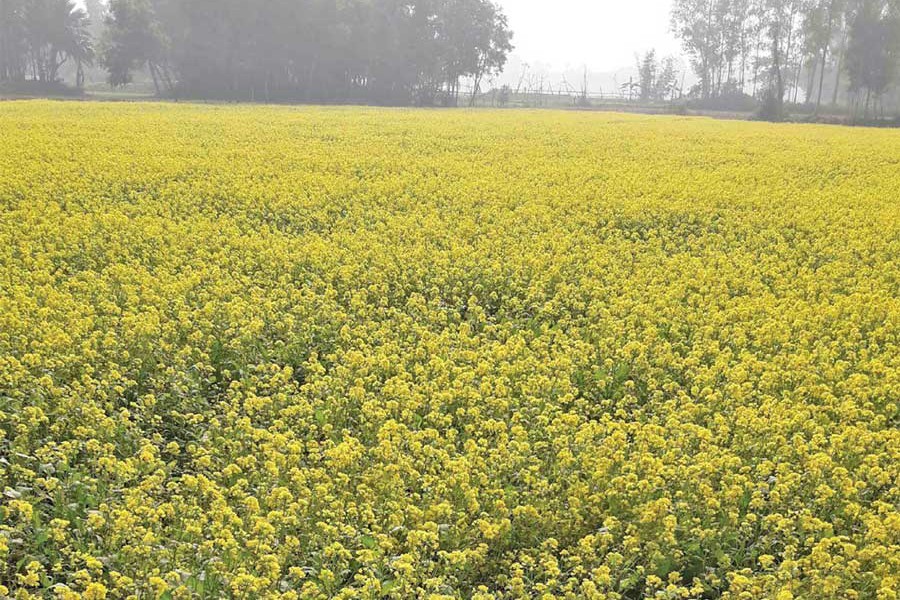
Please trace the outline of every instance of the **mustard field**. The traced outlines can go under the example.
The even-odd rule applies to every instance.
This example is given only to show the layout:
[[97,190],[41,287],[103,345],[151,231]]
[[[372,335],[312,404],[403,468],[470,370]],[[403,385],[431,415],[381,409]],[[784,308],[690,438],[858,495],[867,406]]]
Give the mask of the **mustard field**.
[[491,599],[897,599],[900,586],[900,131],[577,112],[451,111],[35,101],[0,105],[0,597],[77,599],[296,598]]

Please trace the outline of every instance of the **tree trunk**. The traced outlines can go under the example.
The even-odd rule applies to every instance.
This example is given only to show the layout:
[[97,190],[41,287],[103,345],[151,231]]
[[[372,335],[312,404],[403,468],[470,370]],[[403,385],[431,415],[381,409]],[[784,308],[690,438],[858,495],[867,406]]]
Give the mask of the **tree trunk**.
[[835,80],[831,103],[833,106],[837,104],[840,85],[841,72],[843,60],[846,49],[847,34],[845,30],[841,38],[841,44],[835,71]]
[[475,75],[472,92],[469,103],[469,107],[474,107],[477,94],[479,90],[480,82],[482,75],[480,69]]
[[[793,27],[796,14],[797,2],[791,2],[791,9],[788,22],[788,27],[786,43],[784,50],[783,63],[789,68],[791,60],[791,55],[794,39],[793,35],[794,31]],[[783,80],[782,82],[782,98],[784,93]]]
[[823,48],[821,59],[821,67],[815,108],[814,110],[814,114],[818,114],[820,108],[825,74],[828,44],[826,43]]
[[752,94],[755,98],[758,90],[759,67],[759,63],[761,40],[761,36],[758,32],[757,36],[755,54],[753,63],[753,89]]
[[799,83],[801,72],[802,62],[798,62],[795,72],[795,75],[793,85],[793,103],[796,104],[798,95],[799,87]]
[[833,15],[835,0],[832,0],[829,6],[828,18],[826,30],[826,34],[824,37],[824,42],[822,47],[821,62],[821,73],[820,77],[815,110],[813,114],[818,114],[820,106],[824,80],[828,47],[830,43],[833,20]]
[[815,55],[810,66],[809,65],[809,70],[805,96],[805,104],[809,104],[811,102],[816,73],[818,72],[818,60]]
[[782,58],[780,44],[780,24],[775,24],[772,28],[772,75],[774,82],[774,90],[770,87],[769,96],[768,118],[775,119],[780,119],[783,111],[784,93],[784,84],[781,69]]
[[159,83],[156,68],[153,62],[148,62],[148,68],[150,72],[154,86],[157,97],[161,97]]

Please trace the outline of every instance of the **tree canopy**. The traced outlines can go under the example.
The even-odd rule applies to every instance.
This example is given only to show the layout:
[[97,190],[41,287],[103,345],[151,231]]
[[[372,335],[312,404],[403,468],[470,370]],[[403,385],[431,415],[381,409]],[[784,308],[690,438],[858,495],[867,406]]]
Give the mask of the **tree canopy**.
[[106,32],[103,38],[103,60],[113,84],[128,83],[133,70],[146,66],[158,87],[182,95],[265,100],[335,101],[354,100],[395,104],[457,104],[462,78],[472,79],[477,87],[483,78],[501,69],[511,48],[511,35],[504,14],[489,0],[275,0],[257,3],[251,12],[244,1],[232,0],[111,0]]
[[89,63],[93,60],[93,47],[88,29],[89,21],[86,12],[76,6],[73,0],[0,0],[0,81],[30,78],[42,82],[53,82],[57,80],[60,67],[70,59],[78,65],[79,78],[82,64]]
[[884,95],[897,77],[900,40],[900,2],[896,0],[673,0],[672,29],[681,40],[699,81],[695,94],[705,99],[747,94],[765,98],[767,111],[774,115],[780,112],[782,103],[788,100],[820,104],[826,83],[832,88],[832,103],[837,101],[843,74],[849,78],[848,90],[855,95],[851,100]]

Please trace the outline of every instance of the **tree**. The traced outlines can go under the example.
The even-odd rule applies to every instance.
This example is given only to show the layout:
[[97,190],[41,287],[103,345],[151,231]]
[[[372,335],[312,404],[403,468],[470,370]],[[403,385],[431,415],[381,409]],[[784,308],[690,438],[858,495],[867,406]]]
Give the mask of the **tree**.
[[59,69],[70,57],[78,64],[80,73],[82,64],[91,62],[93,53],[88,27],[89,23],[86,13],[81,9],[76,7],[72,0],[27,0],[24,7],[22,24],[26,49],[26,60],[33,79],[46,83],[57,81]]
[[0,0],[0,81],[25,79],[27,46],[25,26],[25,0]]
[[638,82],[629,81],[619,88],[630,96],[635,88],[641,101],[664,101],[673,97],[677,88],[678,70],[675,57],[667,57],[661,60],[657,58],[655,50],[652,49],[644,53],[643,57],[637,57]]
[[754,39],[759,32],[759,0],[674,0],[672,14],[672,29],[681,40],[692,67],[700,81],[699,92],[704,100],[744,90],[746,73],[751,66],[750,57]]
[[76,65],[76,88],[81,89],[84,85],[84,67],[93,65],[95,57],[95,51],[92,38],[89,32],[90,22],[86,12],[82,11],[73,19],[77,19],[77,24],[72,29],[70,33],[68,44],[64,49],[68,56],[72,58]]
[[102,35],[104,27],[107,11],[107,4],[102,0],[84,0],[84,6],[86,14],[89,20],[88,31],[93,40],[99,40]]
[[886,91],[896,76],[898,59],[900,59],[900,25],[897,14],[892,13],[890,5],[883,0],[862,0],[851,27],[847,51],[846,69],[850,82],[850,91],[859,92],[865,89],[865,104],[864,113],[867,118],[872,94],[877,99]]
[[[832,104],[836,103],[841,86],[841,76],[845,71],[850,78],[851,92],[881,100],[896,77],[900,31],[900,0],[673,0],[672,28],[681,41],[699,81],[696,92],[703,100],[747,93],[747,77],[752,81],[752,94],[762,100],[762,114],[779,119],[786,99],[797,100],[801,89],[805,87],[805,100],[819,110],[825,94],[825,80],[833,77]],[[805,84],[801,84],[801,76],[806,73]]]
[[509,28],[506,16],[492,2],[479,2],[482,14],[477,17],[473,26],[476,31],[474,50],[475,58],[470,74],[473,80],[472,94],[469,106],[473,105],[483,79],[500,73],[512,48],[512,33]]
[[[828,52],[831,44],[835,22],[842,9],[842,0],[817,0],[808,12],[807,20],[809,24],[807,28],[807,36],[811,50],[816,53],[814,66],[819,68],[818,88],[816,93],[815,110],[817,114],[820,108],[827,65]],[[807,98],[810,92],[808,89]]]
[[772,119],[780,119],[783,114],[784,92],[783,64],[786,51],[786,39],[789,35],[789,19],[787,7],[788,2],[781,0],[764,0],[761,9],[762,20],[771,45],[769,79],[762,113],[764,117]]
[[188,95],[206,97],[316,101],[363,99],[374,103],[409,104],[457,103],[461,80],[471,78],[477,91],[482,80],[501,69],[512,46],[504,14],[489,0],[270,0],[256,4],[250,12],[243,0],[112,0],[103,41],[103,61],[112,84],[128,83],[136,70],[147,69],[161,93],[177,90]]
[[658,64],[656,58],[655,50],[648,50],[642,58],[638,60],[638,80],[639,96],[642,101],[647,101],[654,98],[656,93]]
[[108,74],[108,82],[115,87],[131,83],[134,70],[147,68],[151,74],[157,94],[161,94],[161,85],[171,92],[172,82],[166,67],[167,61],[166,57],[167,45],[152,5],[146,0],[111,0],[106,21],[106,28],[101,43],[101,61]]
[[701,96],[705,99],[710,98],[714,93],[714,77],[715,67],[719,59],[718,42],[719,26],[714,20],[718,13],[715,9],[717,0],[674,0],[672,12],[672,29],[682,41],[683,46],[700,81]]
[[679,73],[675,58],[670,56],[663,59],[655,85],[655,98],[659,100],[668,100],[673,99],[677,90]]

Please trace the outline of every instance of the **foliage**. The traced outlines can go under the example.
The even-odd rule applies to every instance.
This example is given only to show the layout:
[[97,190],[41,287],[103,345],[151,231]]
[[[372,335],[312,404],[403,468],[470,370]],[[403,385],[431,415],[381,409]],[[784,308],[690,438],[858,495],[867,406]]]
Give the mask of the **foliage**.
[[832,103],[837,103],[841,76],[845,70],[850,77],[849,92],[882,97],[894,81],[900,59],[900,5],[895,0],[675,0],[672,12],[672,29],[681,40],[699,80],[696,95],[705,100],[729,97],[740,98],[747,92],[763,100],[763,112],[774,118],[782,117],[784,101],[799,102],[802,89],[806,103],[821,104],[827,76],[833,79]]
[[169,43],[160,30],[152,7],[149,0],[112,0],[106,19],[106,28],[103,35],[101,55],[102,63],[108,74],[108,81],[113,87],[126,85],[132,81],[132,74],[136,70],[145,68],[151,73],[158,95],[161,91],[160,80],[169,82],[167,91],[171,93],[171,77],[163,78],[160,74],[167,71],[167,56]]
[[471,78],[476,91],[483,78],[500,71],[512,46],[505,15],[489,0],[316,0],[312,2],[280,0],[254,5],[252,19],[244,2],[197,0],[111,0],[106,60],[111,82],[128,82],[134,69],[147,64],[158,88],[163,81],[167,92],[193,96],[270,100],[366,100],[378,103],[405,104],[457,104],[461,78]]
[[76,6],[74,0],[0,0],[0,80],[22,80],[29,75],[34,80],[49,84],[56,82],[60,67],[69,59],[77,63],[79,75],[83,64],[90,64],[93,59],[93,48],[88,30],[89,20],[84,10]]
[[650,50],[637,60],[638,81],[637,86],[641,100],[646,101],[652,100],[663,101],[673,99],[678,89],[678,73],[674,57],[667,57],[661,60],[657,58],[655,50]]
[[897,33],[900,29],[900,11],[892,12],[881,2],[873,0],[863,0],[851,26],[847,67],[851,89],[856,90],[865,89],[867,94],[866,109],[868,110],[869,95],[873,92],[876,97],[884,93],[895,77],[900,61],[900,37]]
[[552,598],[896,599],[900,569],[900,310],[897,131],[553,111],[454,112],[156,104],[10,102],[0,105],[0,591],[16,598],[395,598]]

